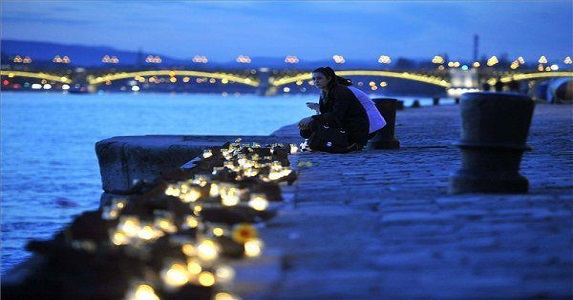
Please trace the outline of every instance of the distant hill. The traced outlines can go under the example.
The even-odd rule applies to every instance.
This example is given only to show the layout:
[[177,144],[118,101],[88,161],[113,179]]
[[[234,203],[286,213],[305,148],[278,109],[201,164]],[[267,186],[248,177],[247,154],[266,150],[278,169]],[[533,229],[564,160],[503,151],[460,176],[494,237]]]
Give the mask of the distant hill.
[[[116,56],[120,61],[119,65],[136,65],[139,57],[144,60],[148,55],[159,56],[162,58],[162,66],[166,67],[171,66],[185,66],[194,64],[190,59],[177,59],[158,53],[126,51],[104,46],[96,46],[74,45],[45,42],[40,42],[13,40],[1,40],[1,48],[2,54],[11,57],[17,55],[28,56],[37,61],[50,61],[58,54],[60,57],[67,56],[71,59],[72,64],[78,66],[90,67],[103,66],[101,60],[105,55]],[[336,67],[332,60],[314,61],[308,61],[302,60],[297,64],[286,64],[283,57],[252,57],[252,63],[248,65],[253,68],[259,68],[263,67],[274,68],[303,69],[307,70],[322,66],[331,66],[336,69]],[[370,68],[380,66],[374,62],[362,61],[354,61],[343,64],[345,68]],[[226,62],[209,62],[209,67],[222,68],[230,68],[245,67],[245,65],[234,61]],[[198,64],[199,68],[205,65]]]
[[[61,57],[68,56],[74,65],[87,66],[94,66],[102,64],[101,60],[106,55],[115,56],[119,58],[121,64],[136,64],[138,57],[138,53],[114,49],[110,47],[99,46],[70,45],[45,42],[21,41],[15,40],[1,40],[1,49],[3,53],[11,56],[15,55],[28,56],[36,60],[46,60],[51,61],[57,54]],[[182,63],[184,62],[161,55],[162,59],[174,63]],[[144,59],[148,55],[160,55],[155,53],[145,53]]]

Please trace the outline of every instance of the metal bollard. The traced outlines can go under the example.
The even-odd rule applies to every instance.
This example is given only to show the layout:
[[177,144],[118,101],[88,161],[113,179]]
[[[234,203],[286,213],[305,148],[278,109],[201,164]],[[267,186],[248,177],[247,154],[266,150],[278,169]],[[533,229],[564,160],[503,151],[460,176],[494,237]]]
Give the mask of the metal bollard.
[[396,116],[397,100],[390,98],[378,98],[373,100],[377,108],[386,121],[387,122],[386,126],[379,130],[375,135],[368,143],[367,148],[370,149],[395,149],[400,148],[400,142],[396,139],[395,134],[395,124]]
[[467,93],[462,96],[461,105],[462,126],[461,139],[453,144],[461,149],[462,155],[462,168],[449,177],[449,194],[474,193],[527,193],[529,184],[527,179],[519,173],[523,152],[531,149],[526,143],[535,103],[531,98],[516,94],[484,92],[480,93]]

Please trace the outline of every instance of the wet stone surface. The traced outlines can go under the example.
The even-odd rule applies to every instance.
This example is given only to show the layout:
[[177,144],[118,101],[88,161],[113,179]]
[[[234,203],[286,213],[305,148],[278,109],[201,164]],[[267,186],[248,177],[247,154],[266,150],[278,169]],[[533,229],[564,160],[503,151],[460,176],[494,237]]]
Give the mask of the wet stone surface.
[[[289,190],[293,199],[261,231],[267,247],[282,252],[282,269],[272,288],[261,298],[284,299],[343,299],[509,297],[573,297],[573,133],[571,106],[546,105],[540,104],[535,109],[528,141],[533,150],[524,154],[520,171],[529,181],[529,194],[473,194],[449,195],[447,191],[449,175],[460,168],[460,150],[450,144],[459,138],[460,130],[459,106],[439,106],[397,111],[396,136],[403,146],[396,150],[372,150],[343,155],[316,153],[297,154],[293,162],[310,162],[312,166],[298,166],[299,178]],[[296,127],[287,125],[275,134],[291,139],[296,138]]]

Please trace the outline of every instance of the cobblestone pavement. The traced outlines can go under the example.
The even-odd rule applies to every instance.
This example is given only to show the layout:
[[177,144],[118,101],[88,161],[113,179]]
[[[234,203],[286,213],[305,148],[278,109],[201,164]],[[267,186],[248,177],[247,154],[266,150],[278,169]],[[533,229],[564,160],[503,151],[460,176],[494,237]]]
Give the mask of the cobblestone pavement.
[[[461,167],[461,157],[459,149],[451,145],[460,135],[460,114],[458,105],[412,108],[397,112],[396,136],[401,142],[401,148],[396,150],[372,150],[342,155],[318,153],[302,153],[291,157],[294,164],[308,162],[313,165],[298,167],[299,178],[294,185],[283,189],[288,204],[260,232],[271,252],[280,254],[280,268],[266,279],[272,286],[262,298],[275,299],[312,299],[509,298],[573,298],[573,139],[572,106],[537,104],[528,141],[533,150],[524,154],[520,171],[530,181],[529,194],[480,194],[448,195],[448,176]],[[281,129],[275,134],[288,140],[297,139],[296,127],[291,125]]]

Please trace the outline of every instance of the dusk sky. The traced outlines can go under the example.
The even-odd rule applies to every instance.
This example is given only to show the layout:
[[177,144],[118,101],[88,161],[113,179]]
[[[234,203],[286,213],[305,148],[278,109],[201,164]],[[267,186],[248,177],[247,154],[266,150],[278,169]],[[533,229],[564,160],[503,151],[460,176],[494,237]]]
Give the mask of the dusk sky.
[[152,52],[184,59],[203,54],[213,61],[233,60],[239,55],[278,57],[295,55],[304,60],[326,59],[336,54],[343,55],[346,59],[375,60],[381,55],[427,58],[446,53],[452,59],[469,60],[473,59],[473,35],[479,34],[479,57],[506,54],[510,60],[519,56],[536,60],[543,54],[550,60],[562,60],[573,53],[573,1],[324,1],[97,1],[55,0],[45,1],[23,0],[2,0],[2,39],[37,41],[96,46],[108,46],[123,50]]

